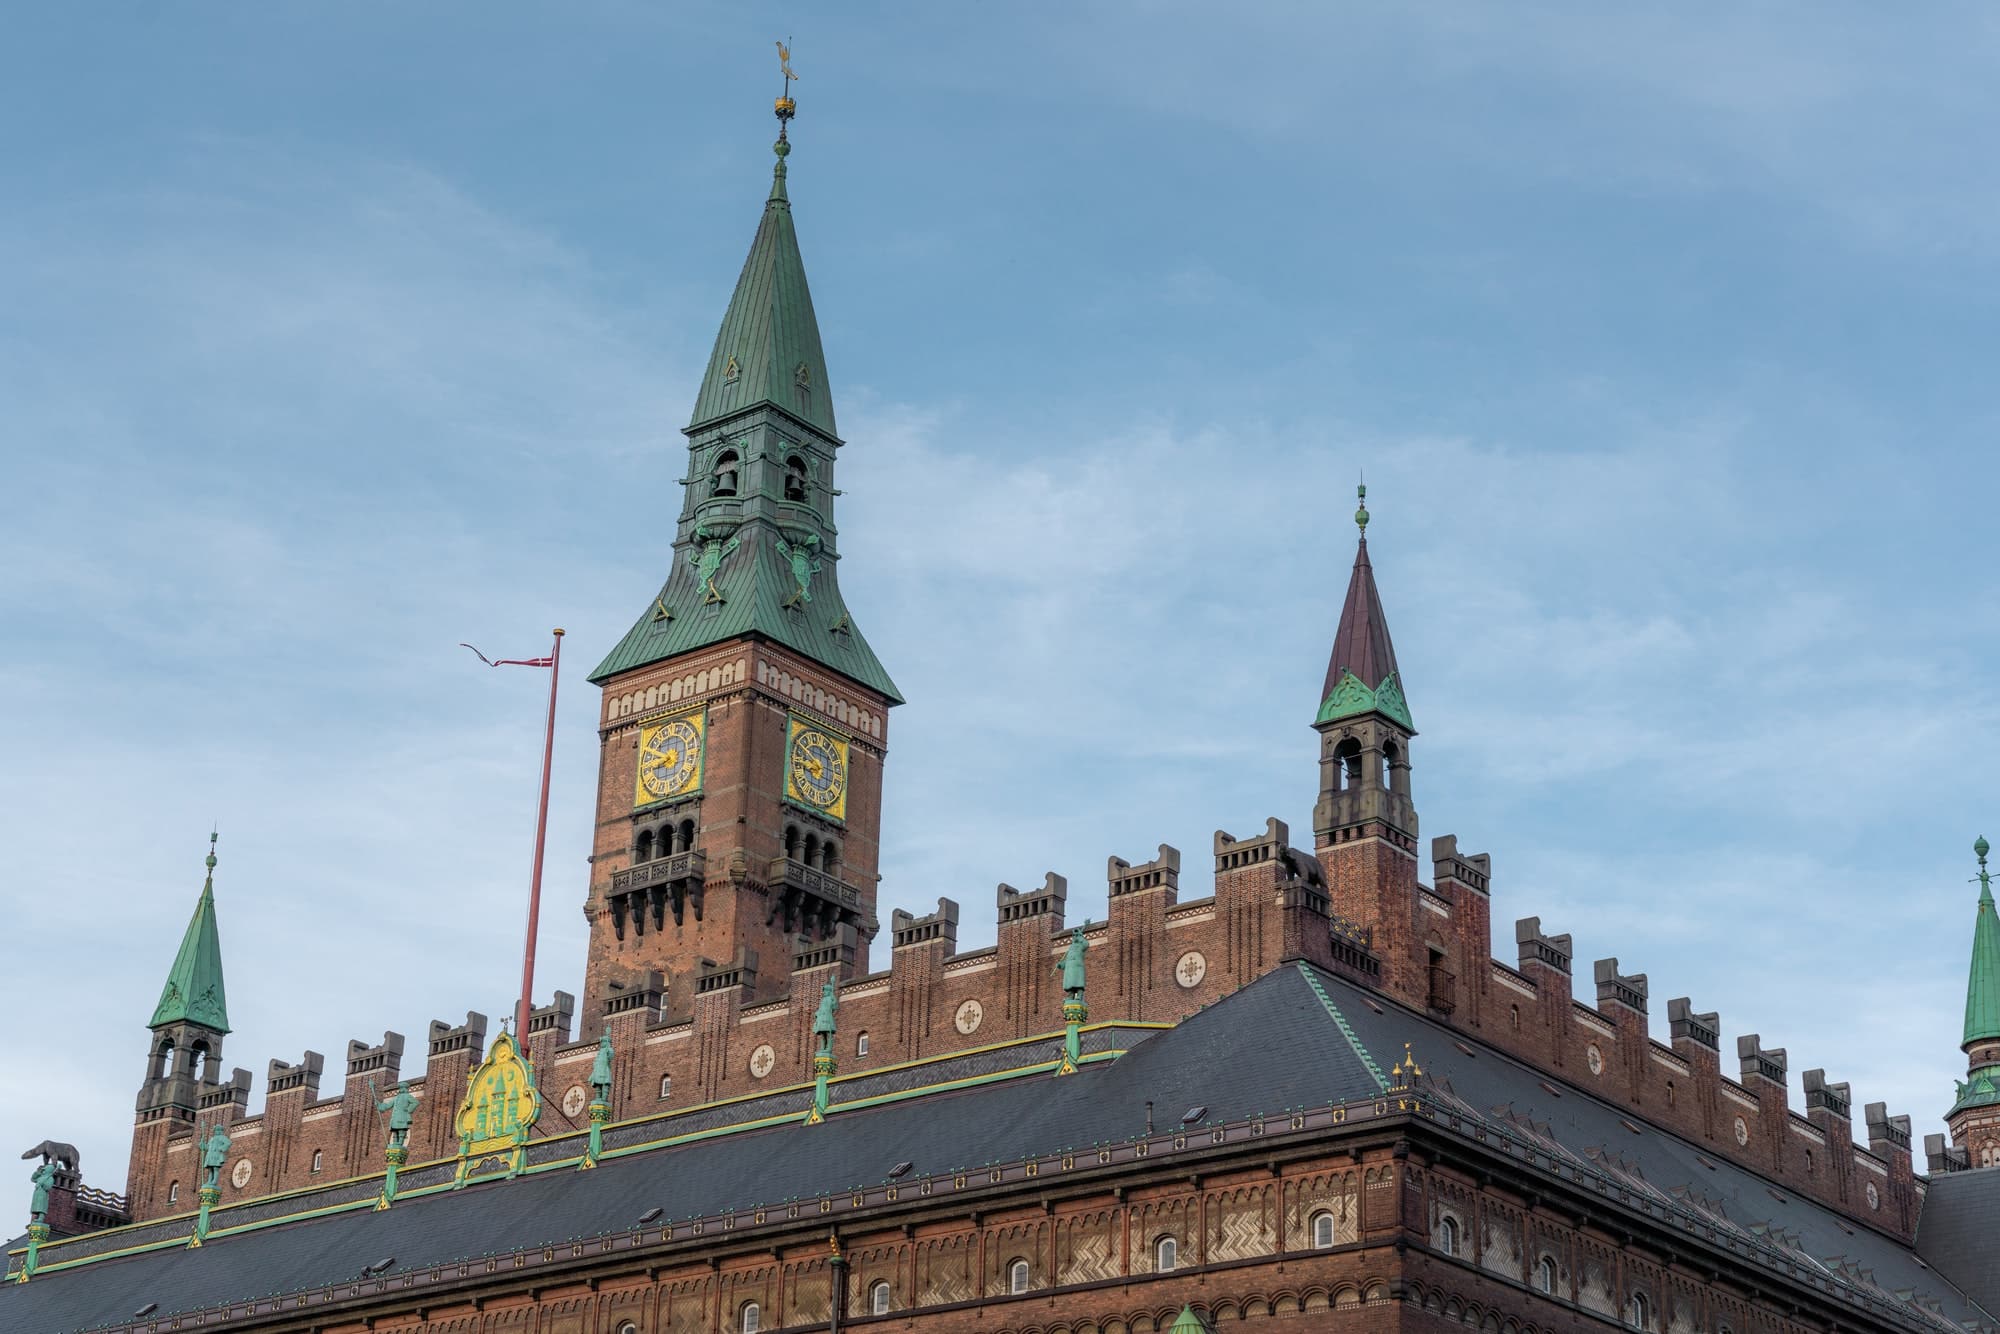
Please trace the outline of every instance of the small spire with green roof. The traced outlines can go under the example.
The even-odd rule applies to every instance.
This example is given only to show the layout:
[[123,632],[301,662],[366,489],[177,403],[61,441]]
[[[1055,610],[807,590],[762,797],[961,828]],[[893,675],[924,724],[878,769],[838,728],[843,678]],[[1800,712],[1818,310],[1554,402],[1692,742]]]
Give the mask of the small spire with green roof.
[[222,962],[213,893],[213,872],[217,862],[215,848],[217,833],[212,831],[210,848],[204,862],[208,873],[149,1027],[154,1028],[181,1022],[196,1024],[224,1034],[229,1032]]
[[1990,845],[1982,835],[1973,845],[1979,868],[1975,879],[1980,888],[1968,982],[1963,1045],[1968,1048],[1980,1043],[2000,1040],[2000,916],[1996,916],[1996,909],[1987,862]]

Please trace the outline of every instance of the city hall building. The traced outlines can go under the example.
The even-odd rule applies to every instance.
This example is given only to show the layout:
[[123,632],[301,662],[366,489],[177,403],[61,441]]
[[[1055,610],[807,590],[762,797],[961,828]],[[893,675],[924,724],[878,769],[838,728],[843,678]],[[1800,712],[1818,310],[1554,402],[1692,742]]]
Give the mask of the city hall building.
[[[1914,1162],[1908,1120],[1750,1035],[1723,1051],[1719,1017],[1684,997],[1665,1000],[1666,1044],[1652,1039],[1649,979],[1605,958],[1580,966],[1559,927],[1522,917],[1513,958],[1491,956],[1494,867],[1451,835],[1420,838],[1415,720],[1372,565],[1366,508],[1321,690],[1296,702],[1319,773],[1310,838],[1278,821],[1215,836],[1211,849],[1108,860],[1108,920],[1071,922],[1064,879],[996,891],[997,944],[959,950],[960,904],[877,915],[882,776],[898,689],[839,585],[834,504],[842,438],[797,238],[781,132],[770,190],[693,407],[672,561],[595,668],[600,755],[582,997],[556,993],[517,1034],[477,1013],[350,1044],[331,1077],[319,1052],[269,1061],[256,1113],[250,1072],[223,1073],[229,1018],[214,859],[150,1020],[124,1197],[88,1186],[68,1146],[47,1141],[0,1289],[0,1331],[353,1331],[458,1334],[738,1334],[824,1329],[1126,1334],[1235,1328],[1675,1334],[1958,1334],[2000,1328],[2000,921],[1981,880],[1962,1043],[1970,1064],[1941,1136]],[[1181,896],[1184,855],[1213,857],[1213,894]]]

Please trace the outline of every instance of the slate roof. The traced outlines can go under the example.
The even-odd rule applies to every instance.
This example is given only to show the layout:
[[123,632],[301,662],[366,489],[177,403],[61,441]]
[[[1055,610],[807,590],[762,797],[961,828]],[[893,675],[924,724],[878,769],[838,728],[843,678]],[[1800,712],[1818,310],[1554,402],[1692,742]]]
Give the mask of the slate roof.
[[1989,1312],[2000,1312],[2000,1169],[1935,1173],[1931,1178],[1919,1225],[1916,1249],[1918,1255],[1957,1284]]
[[[1538,1072],[1491,1051],[1465,1056],[1452,1032],[1337,978],[1297,964],[1279,969],[1170,1029],[1062,1080],[1036,1073],[869,1106],[836,1106],[824,1125],[779,1124],[608,1158],[593,1172],[555,1169],[398,1202],[386,1212],[351,1210],[211,1239],[206,1247],[117,1256],[0,1287],[0,1328],[56,1333],[119,1324],[150,1301],[160,1316],[276,1294],[304,1293],[353,1282],[364,1266],[394,1256],[393,1276],[525,1249],[630,1235],[642,1214],[659,1206],[667,1223],[881,1186],[897,1159],[912,1163],[905,1183],[1036,1157],[1127,1143],[1143,1135],[1149,1101],[1161,1130],[1176,1128],[1184,1111],[1202,1107],[1201,1126],[1377,1098],[1385,1069],[1409,1044],[1423,1064],[1440,1126],[1502,1149],[1533,1123],[1542,1151],[1563,1158],[1566,1177],[1600,1182],[1628,1206],[1685,1226],[1692,1210],[1730,1250],[1912,1323],[1994,1322],[1948,1280],[1900,1245],[1804,1200],[1776,1197],[1761,1178],[1723,1162],[1707,1163],[1693,1146],[1649,1127],[1634,1135],[1616,1108],[1574,1088],[1551,1095]],[[1937,1300],[1942,1318],[1896,1297],[1898,1288]],[[648,1132],[615,1127],[621,1144]]]

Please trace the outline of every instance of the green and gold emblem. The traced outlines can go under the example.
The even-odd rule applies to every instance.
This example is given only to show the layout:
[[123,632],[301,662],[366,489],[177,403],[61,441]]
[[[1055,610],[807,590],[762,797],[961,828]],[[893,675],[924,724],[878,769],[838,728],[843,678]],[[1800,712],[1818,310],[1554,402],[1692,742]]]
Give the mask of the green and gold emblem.
[[849,770],[849,743],[846,737],[832,730],[794,715],[789,718],[789,741],[787,755],[786,795],[791,800],[832,820],[844,822]]
[[705,711],[696,711],[641,726],[635,786],[634,805],[639,806],[697,791],[701,784],[705,734]]

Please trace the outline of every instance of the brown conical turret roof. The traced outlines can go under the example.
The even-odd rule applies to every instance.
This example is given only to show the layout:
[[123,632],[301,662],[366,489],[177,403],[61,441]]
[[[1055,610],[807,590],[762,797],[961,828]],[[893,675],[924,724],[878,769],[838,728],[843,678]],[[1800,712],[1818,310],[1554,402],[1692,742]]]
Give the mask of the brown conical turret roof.
[[1361,534],[1322,692],[1322,702],[1316,722],[1323,723],[1375,711],[1415,733],[1403,691],[1386,616],[1376,585],[1366,538],[1365,485],[1358,490],[1364,503],[1355,515]]

